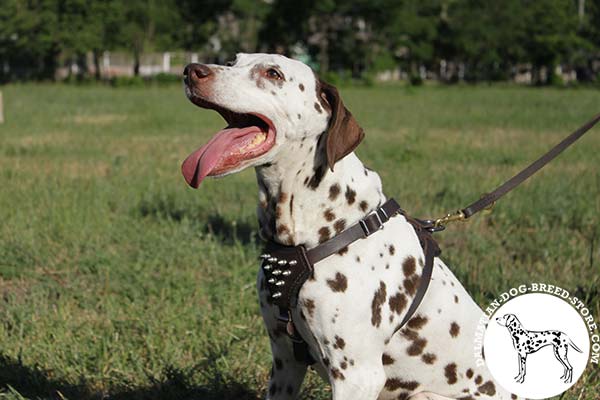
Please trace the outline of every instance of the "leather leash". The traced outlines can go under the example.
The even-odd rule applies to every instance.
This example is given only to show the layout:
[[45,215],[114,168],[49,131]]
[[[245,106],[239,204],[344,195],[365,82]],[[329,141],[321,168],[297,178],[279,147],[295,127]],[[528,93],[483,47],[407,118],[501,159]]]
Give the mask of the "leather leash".
[[526,180],[546,165],[581,137],[600,121],[600,113],[572,133],[535,161],[498,187],[493,191],[483,196],[464,208],[433,221],[432,232],[445,229],[446,224],[450,222],[465,220],[484,209],[488,209],[494,205],[496,201]]
[[304,282],[312,276],[314,269],[314,264],[339,251],[355,241],[365,238],[380,230],[389,219],[398,214],[403,215],[414,228],[424,252],[425,262],[417,291],[401,323],[396,327],[395,332],[402,328],[415,313],[425,295],[431,278],[434,258],[440,255],[441,251],[431,234],[445,229],[448,223],[467,219],[477,213],[494,205],[496,201],[537,172],[575,142],[600,121],[600,113],[588,122],[572,133],[539,158],[494,190],[466,207],[455,212],[434,220],[422,220],[410,217],[403,211],[394,199],[390,199],[356,224],[330,239],[309,250],[302,246],[284,246],[271,241],[267,243],[265,254],[261,255],[263,262],[262,266],[266,279],[266,286],[270,293],[270,301],[279,307],[280,313],[279,320],[286,323],[286,330],[294,345],[294,354],[297,360],[310,364],[314,363],[307,344],[297,332],[291,317],[291,309],[297,306],[298,294]]

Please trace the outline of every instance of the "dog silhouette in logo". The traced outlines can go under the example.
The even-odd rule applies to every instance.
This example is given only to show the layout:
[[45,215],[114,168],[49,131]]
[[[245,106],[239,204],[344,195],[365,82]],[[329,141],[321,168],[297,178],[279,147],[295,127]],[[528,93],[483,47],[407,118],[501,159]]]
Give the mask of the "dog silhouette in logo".
[[557,330],[539,331],[525,330],[515,314],[505,314],[504,316],[496,318],[496,321],[499,325],[507,327],[512,339],[513,345],[518,354],[519,368],[519,373],[514,379],[519,383],[523,383],[526,375],[526,362],[528,354],[534,353],[546,346],[553,345],[553,351],[556,358],[564,368],[564,372],[561,378],[566,383],[572,382],[572,372],[573,368],[569,362],[567,356],[569,345],[578,352],[583,353],[565,333]]

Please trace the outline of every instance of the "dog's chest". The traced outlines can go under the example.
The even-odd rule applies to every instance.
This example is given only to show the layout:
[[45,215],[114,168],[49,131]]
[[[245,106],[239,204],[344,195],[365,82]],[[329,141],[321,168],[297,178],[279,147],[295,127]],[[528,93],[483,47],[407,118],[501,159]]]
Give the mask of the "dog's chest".
[[382,336],[390,336],[395,326],[400,323],[402,314],[406,309],[417,288],[424,260],[423,252],[413,229],[402,216],[397,216],[388,222],[383,229],[367,238],[353,243],[341,254],[336,254],[316,264],[314,268],[314,277],[306,282],[299,294],[299,308],[308,328],[313,334],[323,336],[324,340],[338,332],[344,332],[357,326],[367,324],[371,329],[380,330]]

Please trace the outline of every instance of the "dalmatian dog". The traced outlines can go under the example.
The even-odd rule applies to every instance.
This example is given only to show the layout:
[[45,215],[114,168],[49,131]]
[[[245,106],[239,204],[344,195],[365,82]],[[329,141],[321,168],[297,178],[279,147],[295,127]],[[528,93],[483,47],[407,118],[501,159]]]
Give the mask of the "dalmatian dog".
[[[383,228],[365,239],[356,241],[337,253],[315,264],[314,274],[302,287],[292,317],[298,331],[308,344],[310,353],[316,362],[312,367],[331,384],[333,400],[363,399],[436,400],[461,399],[517,399],[496,384],[485,366],[477,365],[473,351],[477,325],[483,313],[451,271],[439,258],[435,259],[433,275],[428,291],[417,312],[402,329],[397,329],[415,295],[424,264],[424,254],[414,229],[402,215],[396,215]],[[312,248],[350,227],[386,201],[378,173],[365,167],[353,151],[363,138],[363,130],[344,104],[336,88],[320,80],[307,65],[280,55],[258,54],[238,54],[235,60],[224,66],[216,65],[190,64],[184,70],[185,93],[191,102],[203,108],[218,111],[228,125],[183,162],[182,171],[188,184],[196,189],[207,176],[220,177],[254,166],[258,187],[258,218],[262,237],[286,245],[302,245]],[[278,309],[270,302],[262,270],[257,279],[260,307],[272,349],[272,370],[266,398],[272,400],[297,399],[308,366],[294,357],[292,342],[277,319]]]
[[515,379],[518,383],[523,383],[526,375],[526,362],[528,354],[534,353],[546,346],[552,345],[555,358],[560,362],[564,369],[564,373],[561,377],[566,384],[572,382],[572,374],[573,368],[569,362],[567,355],[569,346],[581,354],[582,352],[565,333],[557,330],[541,331],[535,331],[525,330],[516,315],[512,314],[507,314],[503,316],[495,319],[498,324],[507,328],[510,334],[514,347],[518,354],[519,372]]

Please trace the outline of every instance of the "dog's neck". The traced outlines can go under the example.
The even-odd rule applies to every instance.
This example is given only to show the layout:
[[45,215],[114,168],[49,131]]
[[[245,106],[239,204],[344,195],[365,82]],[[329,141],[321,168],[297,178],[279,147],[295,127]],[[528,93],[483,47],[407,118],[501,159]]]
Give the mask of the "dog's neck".
[[379,176],[365,167],[355,154],[351,153],[336,163],[333,172],[328,168],[322,143],[316,139],[308,139],[293,146],[286,146],[279,155],[276,162],[256,168],[257,179],[259,188],[259,200],[258,213],[261,236],[265,239],[288,245],[304,245],[309,248],[321,243],[354,224],[385,201]]

